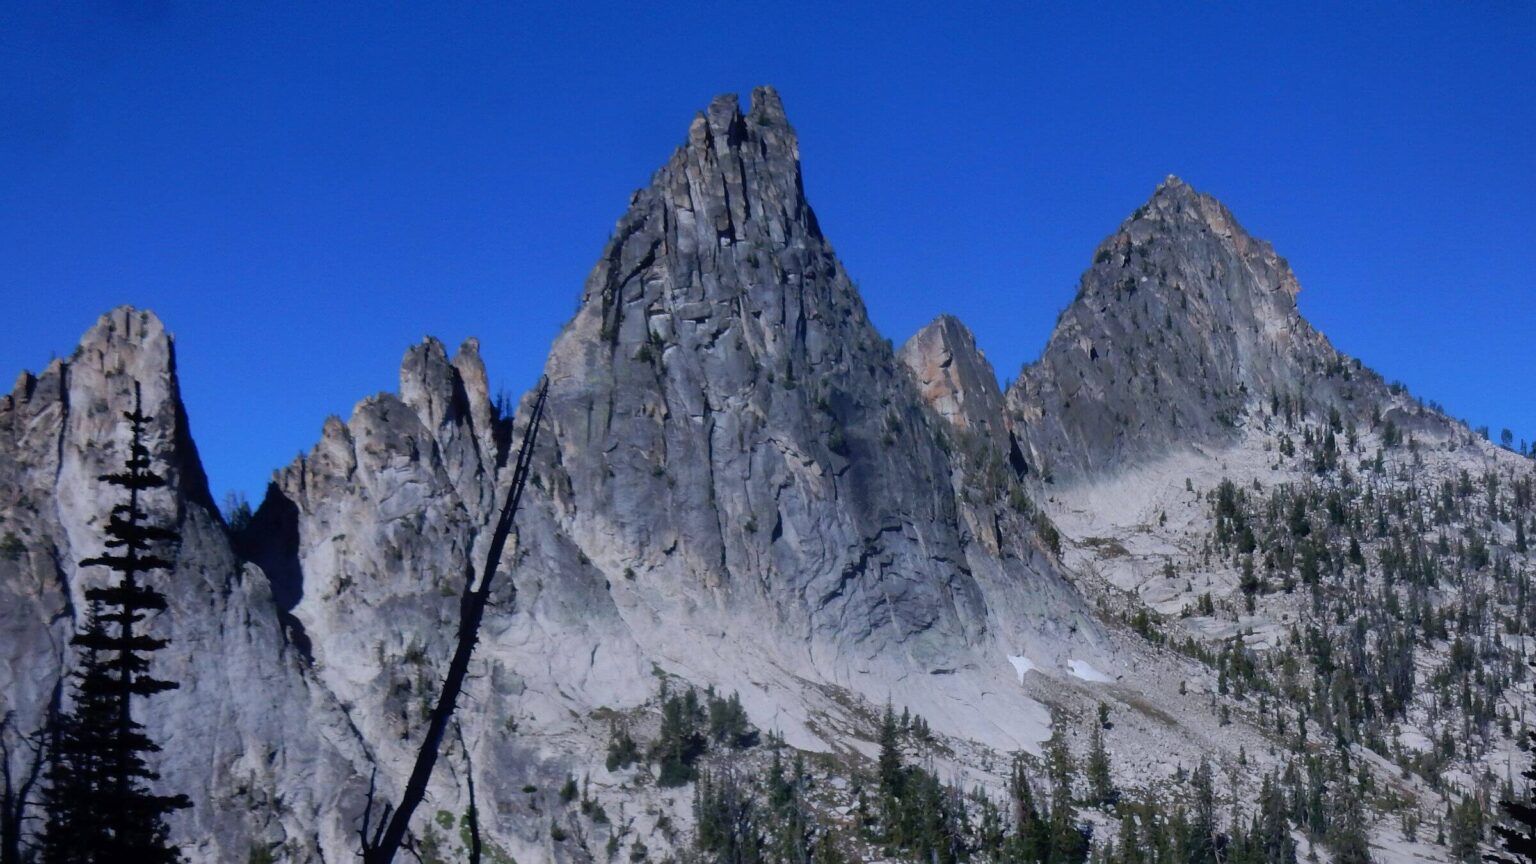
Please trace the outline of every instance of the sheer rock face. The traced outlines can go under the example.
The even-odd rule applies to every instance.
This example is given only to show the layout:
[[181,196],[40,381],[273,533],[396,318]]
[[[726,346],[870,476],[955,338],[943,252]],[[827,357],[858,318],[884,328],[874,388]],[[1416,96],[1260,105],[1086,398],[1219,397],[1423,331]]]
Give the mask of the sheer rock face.
[[993,556],[1007,556],[1011,538],[1029,537],[1034,531],[1016,505],[1023,500],[1027,472],[1016,441],[1009,429],[1004,400],[994,371],[965,325],[950,315],[942,315],[913,335],[898,353],[925,404],[942,420],[951,456],[951,480],[962,519],[971,538]]
[[1041,474],[1066,480],[1111,469],[1179,447],[1233,440],[1253,410],[1278,398],[1304,399],[1314,410],[1332,407],[1349,417],[1388,400],[1380,378],[1338,352],[1300,316],[1296,303],[1299,285],[1287,262],[1266,242],[1250,237],[1221,203],[1171,176],[1098,250],[1075,299],[1061,317],[1040,360],[1026,367],[1006,395],[1012,419]]
[[[1044,604],[1028,619],[1001,619],[988,582],[970,561],[970,536],[958,514],[940,430],[886,341],[879,336],[804,197],[795,138],[774,91],[762,87],[743,116],[734,97],[720,97],[693,121],[687,142],[632,200],[586,286],[583,306],[556,341],[546,372],[551,380],[550,431],[555,512],[570,536],[607,574],[634,573],[612,585],[613,596],[636,631],[638,639],[663,655],[687,656],[665,628],[641,622],[690,620],[756,646],[760,658],[742,661],[881,693],[906,675],[1004,666],[1001,643],[1083,620],[1076,607]],[[1011,549],[1015,594],[1055,578],[1037,574],[1026,535]]]
[[548,370],[552,383],[550,427],[571,496],[556,502],[576,541],[608,570],[633,569],[638,577],[623,592],[672,614],[696,606],[718,615],[747,611],[744,623],[773,626],[802,656],[785,662],[816,665],[817,657],[859,657],[858,668],[902,654],[919,666],[949,665],[948,651],[983,637],[984,606],[975,586],[953,566],[962,558],[951,499],[933,493],[949,470],[888,346],[877,334],[802,194],[796,144],[774,93],[762,90],[745,116],[732,96],[717,100],[693,121],[686,144],[636,197],[587,283],[583,308],[557,340]]
[[[483,569],[491,522],[511,479],[507,461],[512,425],[490,402],[477,343],[471,339],[450,359],[440,342],[430,338],[407,351],[401,366],[399,395],[381,394],[361,401],[348,421],[329,418],[314,449],[277,473],[242,545],[263,570],[276,575],[293,640],[313,657],[312,675],[343,704],[379,768],[380,794],[394,801],[410,770],[455,641],[464,580]],[[551,538],[537,549],[516,541],[505,553],[458,716],[477,775],[478,807],[490,814],[526,808],[525,786],[556,788],[575,766],[571,743],[562,737],[590,710],[610,701],[636,705],[652,693],[649,668],[617,622],[600,574],[550,527],[546,511],[530,505],[518,516],[518,532]],[[445,748],[431,787],[431,812],[458,814],[467,810],[465,753],[455,737]],[[507,819],[487,822],[488,837],[520,859],[556,858],[544,821]],[[508,728],[539,729],[536,735],[510,736]]]
[[339,836],[322,837],[317,813],[333,810],[355,774],[344,754],[358,749],[342,734],[330,742],[324,724],[341,721],[327,694],[309,686],[283,642],[265,578],[233,555],[209,493],[180,401],[171,339],[155,315],[123,307],[103,316],[68,360],[55,360],[39,376],[23,373],[11,395],[0,398],[0,529],[19,542],[0,561],[0,712],[13,712],[21,730],[40,729],[50,693],[73,654],[68,642],[83,608],[83,590],[110,577],[105,568],[78,568],[75,562],[103,551],[103,526],[123,492],[98,480],[102,473],[122,470],[129,432],[123,413],[132,410],[134,382],[141,384],[144,410],[153,417],[146,437],[156,471],[169,478],[169,487],[145,493],[151,520],[180,530],[174,572],[151,575],[170,608],[148,622],[152,634],[172,641],[151,659],[156,676],[179,682],[180,688],[137,703],[136,714],[163,749],[157,760],[165,790],[188,794],[198,806],[172,818],[173,831],[193,860],[242,860],[253,845],[288,843],[296,852],[317,851]]

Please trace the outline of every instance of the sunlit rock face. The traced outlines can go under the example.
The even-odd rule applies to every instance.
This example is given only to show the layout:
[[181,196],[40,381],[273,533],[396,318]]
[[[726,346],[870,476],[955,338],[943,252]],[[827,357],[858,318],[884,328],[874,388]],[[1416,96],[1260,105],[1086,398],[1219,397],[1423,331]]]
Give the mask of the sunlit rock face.
[[950,315],[941,315],[911,337],[898,354],[910,370],[918,386],[920,395],[936,412],[954,427],[1002,441],[1007,433],[1004,402],[993,367],[976,345],[973,334],[962,322]]
[[180,398],[172,339],[153,313],[122,307],[100,318],[70,357],[52,362],[39,376],[23,372],[13,392],[0,400],[0,534],[17,539],[0,563],[0,712],[13,712],[19,730],[41,729],[46,705],[65,665],[74,662],[69,640],[83,614],[84,590],[109,578],[105,568],[79,568],[76,561],[102,553],[107,516],[126,493],[97,479],[104,473],[122,471],[130,433],[123,415],[133,409],[136,383],[151,421],[146,438],[154,469],[169,480],[167,487],[144,493],[150,522],[177,528],[182,538],[172,552],[175,570],[150,576],[170,607],[147,622],[150,633],[171,643],[153,656],[154,673],[182,686],[141,703],[135,712],[163,751],[156,757],[164,789],[187,794],[198,806],[173,818],[172,828],[193,861],[245,860],[253,843],[313,853],[343,840],[318,814],[341,810],[356,778],[350,760],[360,752],[328,694],[308,681],[283,640],[266,578],[232,553],[221,517],[213,506]]

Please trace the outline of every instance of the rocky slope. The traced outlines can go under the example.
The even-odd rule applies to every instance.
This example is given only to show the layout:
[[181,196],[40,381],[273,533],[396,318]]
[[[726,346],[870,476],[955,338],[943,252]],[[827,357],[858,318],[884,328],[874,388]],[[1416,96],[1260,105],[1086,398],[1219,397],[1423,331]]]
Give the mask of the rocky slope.
[[[1221,204],[1172,177],[1103,244],[1038,362],[1025,367],[1006,395],[1010,428],[1033,468],[1029,486],[1062,538],[1062,559],[1076,586],[1109,616],[1133,623],[1152,642],[1179,646],[1221,673],[1215,707],[1264,729],[1282,761],[1364,759],[1391,788],[1372,802],[1397,819],[1373,822],[1371,838],[1383,860],[1446,860],[1417,829],[1470,800],[1485,808],[1511,763],[1519,732],[1510,723],[1529,709],[1533,695],[1523,665],[1529,556],[1525,526],[1533,524],[1533,461],[1503,449],[1336,350],[1296,310],[1298,283],[1283,259],[1244,232]],[[1315,734],[1334,737],[1337,752],[1306,739],[1309,722]],[[1476,663],[1459,653],[1478,643]]]

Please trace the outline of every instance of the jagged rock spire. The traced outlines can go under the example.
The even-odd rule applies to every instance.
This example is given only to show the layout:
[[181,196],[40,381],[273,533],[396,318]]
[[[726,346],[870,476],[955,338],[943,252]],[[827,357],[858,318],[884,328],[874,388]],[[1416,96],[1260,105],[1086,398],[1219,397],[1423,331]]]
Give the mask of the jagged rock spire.
[[924,399],[942,417],[957,428],[1006,441],[1003,398],[994,369],[976,344],[973,334],[958,318],[945,314],[938,317],[916,333],[901,348],[899,356],[912,374]]
[[[630,575],[610,581],[619,608],[659,609],[684,621],[706,609],[744,643],[754,641],[779,664],[808,676],[853,676],[846,657],[864,657],[858,673],[874,683],[908,668],[948,668],[995,625],[1008,633],[1080,626],[1078,639],[1095,633],[1057,584],[1037,589],[1048,600],[1015,615],[989,610],[981,571],[1010,570],[997,584],[1045,582],[1026,531],[1006,537],[1009,563],[1003,567],[971,541],[982,533],[996,546],[997,525],[977,529],[958,513],[944,434],[887,341],[877,332],[805,197],[795,137],[775,91],[759,87],[745,115],[732,95],[718,98],[692,121],[686,141],[631,201],[587,283],[582,306],[557,340],[546,369],[551,382],[548,435],[556,454],[548,465],[556,518],[569,538],[605,573]],[[653,632],[628,615],[641,643],[669,644],[686,636]]]
[[[823,235],[803,192],[797,142],[775,90],[762,86],[754,91],[752,108],[743,116],[735,95],[718,96],[691,122],[686,141],[653,177],[649,186],[635,193],[587,282],[575,329],[595,331],[599,343],[636,345],[652,340],[657,351],[696,332],[713,334],[723,330],[727,316],[770,315],[763,323],[764,349],[778,350],[782,335],[812,338],[801,316],[800,292],[829,286],[836,293],[811,302],[837,306],[836,314],[864,318],[864,310]],[[563,370],[557,366],[554,377],[556,395]],[[818,341],[809,347],[818,354],[825,346]]]
[[[176,529],[182,541],[164,550],[170,569],[155,580],[170,611],[140,625],[169,643],[155,658],[155,672],[186,686],[157,695],[154,709],[137,718],[165,749],[148,760],[171,788],[188,793],[199,805],[172,820],[173,837],[193,861],[244,859],[260,836],[291,836],[303,857],[323,858],[324,843],[342,835],[318,824],[318,814],[339,811],[355,777],[345,754],[357,753],[332,702],[309,686],[281,638],[267,581],[233,554],[193,443],[179,388],[173,338],[153,312],[122,306],[101,317],[67,358],[56,359],[38,376],[24,373],[10,396],[0,396],[0,522],[23,546],[0,560],[0,686],[20,728],[37,728],[54,684],[76,660],[64,649],[88,606],[86,598],[107,579],[101,568],[73,565],[83,557],[122,548],[104,545],[117,496],[103,493],[99,475],[122,470],[125,412],[134,411],[136,383],[142,396],[142,448],[167,483],[139,496],[148,522]],[[283,790],[280,798],[248,794],[251,789]],[[309,787],[306,780],[324,777],[323,786]]]

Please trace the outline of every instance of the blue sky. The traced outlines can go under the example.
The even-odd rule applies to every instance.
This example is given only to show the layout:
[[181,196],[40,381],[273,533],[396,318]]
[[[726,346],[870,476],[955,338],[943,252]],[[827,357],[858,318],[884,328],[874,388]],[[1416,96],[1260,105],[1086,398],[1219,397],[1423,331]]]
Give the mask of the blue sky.
[[1342,348],[1469,421],[1536,439],[1536,5],[1520,3],[1325,4],[910,4],[750,4],[268,3],[117,2],[0,3],[0,292],[9,326],[0,344],[0,375],[63,356],[99,314],[122,302],[156,309],[177,336],[184,393],[215,494],[241,489],[257,501],[271,471],[314,443],[324,419],[374,392],[394,389],[401,352],[429,332],[450,344],[479,335],[494,383],[517,393],[530,386],[627,198],[684,138],[689,118],[715,94],[774,83],[799,134],[808,195],[882,331],[899,343],[940,311],[965,319],[1005,380],[1037,355],[1097,244],[1171,172],[1223,200],[1250,231],[1273,242],[1300,276],[1303,312]]

